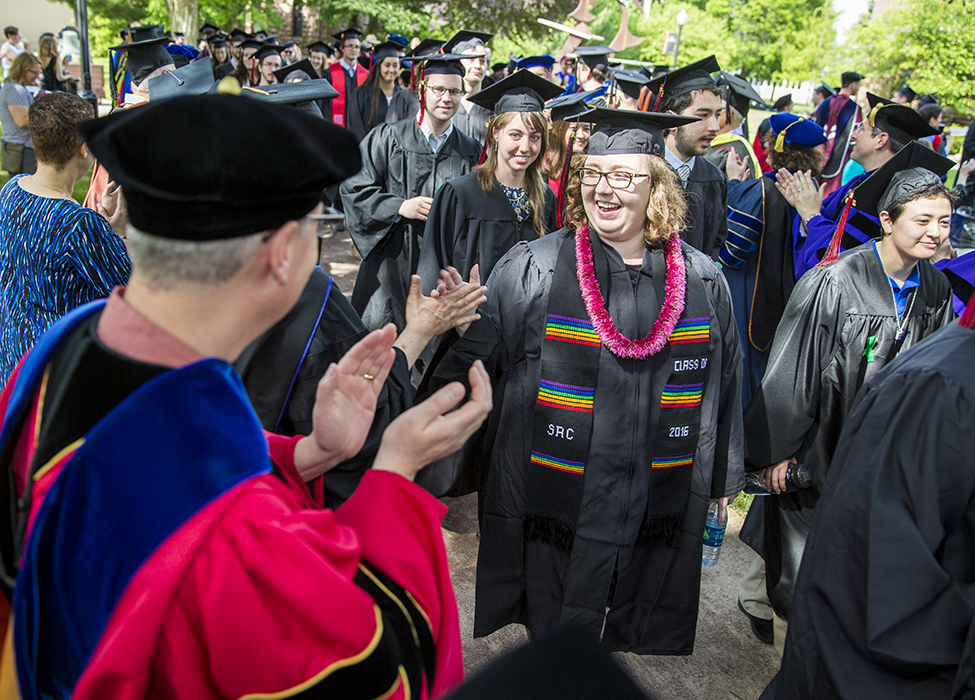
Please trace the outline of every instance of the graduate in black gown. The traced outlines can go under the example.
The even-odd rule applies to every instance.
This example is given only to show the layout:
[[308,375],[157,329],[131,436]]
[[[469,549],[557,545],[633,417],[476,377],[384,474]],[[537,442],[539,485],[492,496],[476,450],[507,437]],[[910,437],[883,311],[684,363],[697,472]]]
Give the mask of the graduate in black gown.
[[489,120],[486,161],[472,172],[446,184],[436,194],[425,229],[418,270],[425,293],[435,289],[440,279],[440,271],[450,266],[458,270],[463,279],[469,279],[472,266],[479,265],[480,279],[487,280],[496,263],[515,243],[540,237],[555,229],[556,199],[543,174],[543,156],[547,147],[548,125],[543,112],[545,101],[561,94],[561,88],[530,72],[522,70],[473,96],[478,105],[493,112]]
[[[478,560],[474,634],[480,638],[512,622],[526,625],[534,638],[556,627],[575,625],[600,638],[607,649],[649,654],[689,654],[693,650],[701,577],[702,535],[710,500],[733,498],[743,484],[740,388],[741,353],[727,285],[712,260],[681,241],[677,234],[685,208],[680,182],[662,158],[664,129],[688,122],[688,117],[597,109],[588,117],[596,122],[583,172],[574,175],[569,210],[574,225],[512,248],[493,270],[481,319],[470,326],[432,374],[431,389],[455,378],[469,358],[482,358],[498,390],[482,453],[466,455],[465,469],[489,462]],[[424,471],[450,467],[440,461]]]
[[[949,282],[929,261],[948,233],[951,215],[950,194],[935,174],[921,167],[898,171],[889,162],[861,184],[855,194],[859,206],[878,214],[885,236],[848,251],[836,260],[813,268],[795,286],[775,335],[765,376],[745,412],[745,431],[749,468],[758,471],[773,495],[765,498],[764,543],[768,590],[775,615],[780,620],[789,620],[793,591],[806,539],[839,437],[858,389],[898,354],[955,319]],[[802,464],[811,482],[810,488],[782,494],[789,463]],[[776,625],[776,646],[785,627]]]
[[869,381],[858,395],[839,440],[811,530],[796,587],[781,670],[763,694],[762,700],[895,700],[972,698],[975,690],[975,471],[971,468],[975,446],[975,304],[970,304],[962,319],[912,347]]
[[393,42],[384,42],[376,47],[373,58],[373,65],[365,82],[354,90],[347,111],[347,127],[355,133],[360,142],[368,132],[380,124],[385,123],[389,105],[398,92],[404,91],[397,83],[400,67],[400,45]]
[[410,277],[417,269],[420,242],[434,196],[442,185],[470,171],[477,162],[480,146],[450,123],[460,104],[465,70],[456,55],[424,56],[418,87],[422,103],[418,118],[382,125],[369,132],[360,144],[363,166],[360,172],[342,183],[340,192],[350,234],[362,258],[351,302],[368,329],[376,329],[392,321],[401,331],[406,323],[405,309]]
[[694,123],[668,132],[665,156],[681,177],[687,195],[689,207],[689,221],[681,236],[691,246],[715,258],[727,236],[727,175],[704,157],[719,130],[719,114],[724,106],[723,97],[711,74],[720,69],[714,55],[680,68],[649,82],[648,87],[655,95],[650,101],[652,111],[670,112],[699,118]]
[[471,56],[462,60],[465,69],[464,84],[466,93],[460,108],[454,118],[454,125],[480,144],[484,144],[487,132],[487,121],[491,114],[491,109],[478,102],[470,99],[482,89],[485,78],[488,77],[488,63],[485,51],[485,44],[493,38],[493,34],[465,30],[461,30],[444,44],[443,49],[445,53],[465,54]]

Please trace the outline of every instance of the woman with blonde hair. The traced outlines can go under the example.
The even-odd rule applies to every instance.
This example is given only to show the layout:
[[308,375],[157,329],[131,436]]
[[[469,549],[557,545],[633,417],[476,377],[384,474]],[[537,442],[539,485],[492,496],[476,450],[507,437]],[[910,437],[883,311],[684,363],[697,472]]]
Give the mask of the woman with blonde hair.
[[35,85],[42,72],[41,65],[37,57],[28,51],[24,51],[15,58],[0,91],[0,129],[2,136],[2,167],[11,177],[23,173],[31,174],[35,172],[37,164],[28,126],[29,122],[28,111],[33,101],[33,93],[26,87]]
[[[597,109],[583,117],[595,123],[586,158],[568,184],[568,209],[571,225],[538,240],[517,243],[496,266],[488,283],[488,300],[480,309],[481,319],[470,325],[432,372],[430,391],[459,375],[466,357],[482,359],[498,391],[483,443],[462,453],[463,470],[486,469],[477,578],[474,636],[482,637],[510,623],[524,624],[534,636],[563,625],[580,626],[610,649],[647,654],[689,654],[693,647],[701,579],[702,537],[710,502],[718,498],[721,521],[727,504],[743,485],[740,389],[741,354],[727,284],[711,259],[680,241],[687,209],[679,176],[665,162],[663,130],[696,121],[679,115]],[[427,483],[455,466],[446,460],[433,464],[417,483]]]
[[39,59],[42,69],[42,88],[49,92],[62,92],[67,91],[66,83],[73,80],[71,75],[66,71],[58,49],[58,40],[52,36],[45,36],[39,42]]
[[441,271],[453,266],[466,280],[476,264],[481,278],[486,280],[495,264],[516,242],[537,239],[555,228],[555,196],[544,179],[543,160],[547,145],[548,125],[543,112],[545,101],[561,91],[559,87],[527,71],[519,72],[471,97],[478,105],[491,111],[482,161],[475,170],[444,185],[434,199],[425,228],[418,269],[426,291],[436,289]]

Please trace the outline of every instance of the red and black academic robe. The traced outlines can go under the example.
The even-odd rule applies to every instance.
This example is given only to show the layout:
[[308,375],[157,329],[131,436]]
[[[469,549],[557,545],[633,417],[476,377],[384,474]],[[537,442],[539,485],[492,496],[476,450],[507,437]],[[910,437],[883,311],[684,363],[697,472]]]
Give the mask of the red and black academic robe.
[[355,88],[362,84],[368,76],[368,71],[357,63],[354,80],[348,71],[337,61],[328,68],[328,80],[339,94],[330,100],[331,111],[330,115],[323,112],[323,115],[337,125],[345,127],[347,123],[348,106]]
[[[223,698],[259,694],[397,698],[438,695],[463,677],[457,613],[439,526],[446,509],[410,482],[395,474],[369,471],[355,494],[337,511],[317,509],[292,464],[296,439],[263,434],[238,377],[226,363],[211,358],[173,370],[126,359],[102,346],[96,335],[98,303],[82,307],[55,324],[16,371],[0,398],[7,469],[29,464],[21,522],[28,519],[14,598],[14,654],[21,697],[130,698]],[[0,543],[6,573],[17,566],[8,558],[11,533],[3,531]]]

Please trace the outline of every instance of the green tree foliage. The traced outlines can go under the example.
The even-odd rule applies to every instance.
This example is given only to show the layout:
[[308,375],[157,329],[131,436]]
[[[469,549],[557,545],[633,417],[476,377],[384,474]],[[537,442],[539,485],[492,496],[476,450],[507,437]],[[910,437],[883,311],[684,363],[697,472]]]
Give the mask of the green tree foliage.
[[837,16],[829,0],[707,0],[707,12],[725,21],[727,29],[735,38],[733,54],[729,65],[741,68],[746,75],[769,80],[801,80],[818,77],[835,41],[834,22]]
[[840,55],[845,62],[866,76],[872,88],[886,95],[907,82],[917,93],[934,93],[942,102],[965,114],[975,114],[975,33],[971,30],[975,19],[975,3],[970,0],[902,0],[875,19],[866,14],[850,32]]

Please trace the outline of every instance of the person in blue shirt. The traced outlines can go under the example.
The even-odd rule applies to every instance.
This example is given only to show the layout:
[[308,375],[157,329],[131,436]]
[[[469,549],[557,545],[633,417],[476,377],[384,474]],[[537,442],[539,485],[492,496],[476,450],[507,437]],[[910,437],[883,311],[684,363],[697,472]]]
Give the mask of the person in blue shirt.
[[127,219],[124,208],[118,207],[118,195],[105,191],[97,212],[79,205],[72,197],[72,187],[91,169],[94,158],[78,133],[78,125],[95,116],[91,105],[77,95],[60,91],[37,97],[27,114],[38,163],[36,174],[14,176],[0,191],[0,382],[5,381],[22,357],[46,329],[65,314],[82,304],[108,296],[115,286],[127,284],[131,265],[122,237]]
[[[910,145],[914,158],[905,164],[893,159],[858,187],[855,194],[859,206],[879,219],[883,236],[834,258],[833,254],[797,282],[774,337],[765,376],[744,413],[747,470],[759,473],[771,495],[764,499],[764,550],[768,592],[776,618],[774,643],[781,650],[797,574],[809,529],[842,429],[859,388],[900,353],[954,320],[950,283],[930,262],[948,235],[952,210],[951,195],[937,174],[923,165],[941,157],[919,144]],[[785,493],[786,472],[792,464],[802,465],[812,481],[810,488]]]

